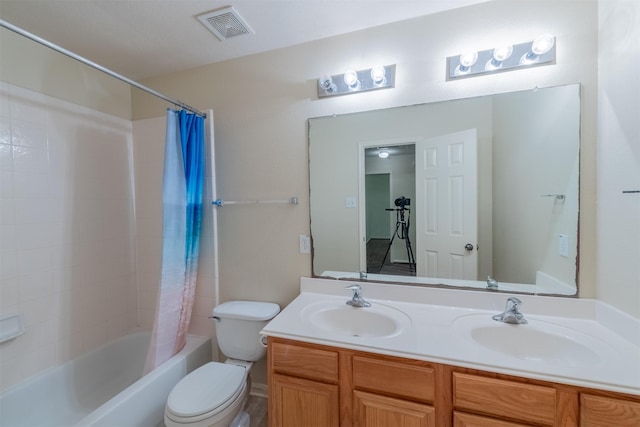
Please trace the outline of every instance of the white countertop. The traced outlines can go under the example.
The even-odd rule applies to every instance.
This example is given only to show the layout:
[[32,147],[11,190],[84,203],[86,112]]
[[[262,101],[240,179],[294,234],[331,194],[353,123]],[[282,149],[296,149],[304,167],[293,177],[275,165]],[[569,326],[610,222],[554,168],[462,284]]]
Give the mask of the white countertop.
[[[640,395],[640,320],[595,300],[524,295],[516,295],[523,303],[521,310],[532,325],[552,324],[571,331],[571,336],[597,355],[597,361],[593,362],[587,357],[582,360],[543,360],[532,357],[515,357],[478,344],[470,335],[468,328],[469,321],[495,325],[490,316],[502,312],[509,294],[432,288],[412,286],[302,278],[300,295],[262,330],[265,335],[402,357],[417,359],[567,384]],[[406,314],[410,320],[399,333],[387,337],[357,336],[338,334],[318,328],[303,319],[302,313],[307,308],[321,301],[339,306],[351,298],[351,292],[344,287],[357,283],[361,285],[365,299],[375,305],[392,307]],[[526,328],[530,325],[508,325],[512,328]]]

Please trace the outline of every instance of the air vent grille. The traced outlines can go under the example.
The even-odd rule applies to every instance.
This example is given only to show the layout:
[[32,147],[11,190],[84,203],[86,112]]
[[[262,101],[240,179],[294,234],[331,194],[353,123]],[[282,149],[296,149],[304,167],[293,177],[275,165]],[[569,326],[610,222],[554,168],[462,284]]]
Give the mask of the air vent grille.
[[252,30],[240,15],[231,6],[213,11],[197,16],[197,17],[216,37],[222,41],[230,38],[254,33]]

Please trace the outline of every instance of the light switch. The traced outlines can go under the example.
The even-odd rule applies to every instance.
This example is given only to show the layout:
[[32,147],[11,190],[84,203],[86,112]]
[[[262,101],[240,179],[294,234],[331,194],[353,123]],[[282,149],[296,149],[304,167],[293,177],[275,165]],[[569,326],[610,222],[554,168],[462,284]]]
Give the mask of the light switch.
[[569,255],[569,241],[568,236],[563,234],[559,234],[558,247],[558,251],[560,256],[568,257]]
[[301,254],[311,253],[310,241],[310,237],[307,235],[299,235],[299,249]]
[[356,208],[357,206],[357,198],[352,196],[349,196],[345,198],[345,207],[348,208]]

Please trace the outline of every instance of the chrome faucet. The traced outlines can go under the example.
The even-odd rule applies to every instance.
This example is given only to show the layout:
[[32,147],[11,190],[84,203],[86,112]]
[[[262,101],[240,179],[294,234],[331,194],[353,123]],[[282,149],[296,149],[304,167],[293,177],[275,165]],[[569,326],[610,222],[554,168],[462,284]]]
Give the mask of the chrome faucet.
[[354,292],[352,299],[347,301],[346,304],[350,305],[354,307],[369,307],[372,305],[363,299],[361,285],[355,284],[344,289],[351,290]]
[[487,279],[487,284],[486,289],[491,290],[498,290],[498,284],[497,280],[496,280],[490,276],[488,276]]
[[522,301],[514,297],[509,297],[507,301],[505,310],[500,314],[492,316],[492,319],[498,321],[511,324],[526,324],[528,323],[523,314],[518,310],[520,305],[522,304]]

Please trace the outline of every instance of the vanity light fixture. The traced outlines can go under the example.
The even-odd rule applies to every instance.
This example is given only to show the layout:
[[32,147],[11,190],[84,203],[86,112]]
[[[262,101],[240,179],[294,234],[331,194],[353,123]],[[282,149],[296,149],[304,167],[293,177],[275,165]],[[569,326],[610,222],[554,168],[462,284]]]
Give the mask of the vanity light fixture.
[[447,58],[447,80],[511,70],[534,66],[554,64],[556,59],[555,38],[549,34],[543,34],[532,41],[513,45],[506,45],[482,51],[461,54]]
[[374,90],[395,87],[395,73],[396,65],[377,66],[369,69],[359,70],[350,69],[343,74],[331,75],[325,75],[318,79],[317,91],[319,98]]

